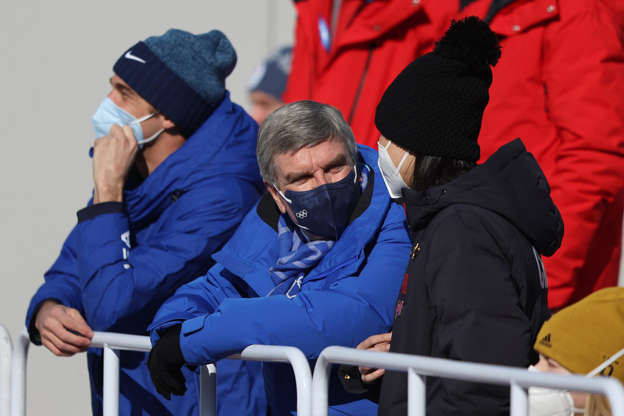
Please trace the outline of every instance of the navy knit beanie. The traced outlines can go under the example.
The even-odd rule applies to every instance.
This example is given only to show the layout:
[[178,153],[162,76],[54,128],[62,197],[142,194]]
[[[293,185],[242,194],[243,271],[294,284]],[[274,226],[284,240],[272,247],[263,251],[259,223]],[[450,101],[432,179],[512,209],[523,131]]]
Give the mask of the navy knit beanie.
[[418,58],[407,66],[388,87],[376,109],[375,123],[379,131],[389,140],[412,153],[475,162],[479,159],[480,149],[477,141],[485,108],[489,100],[489,90],[492,80],[492,73],[490,65],[494,66],[500,57],[500,47],[496,37],[487,24],[476,17],[469,17],[452,24],[443,37],[435,46],[434,51]]
[[293,47],[282,47],[269,57],[256,68],[249,81],[248,90],[250,92],[260,91],[266,93],[279,100],[282,101],[282,95],[286,87],[288,76],[290,72]]
[[112,70],[143,98],[174,123],[184,137],[190,137],[203,123],[225,97],[225,78],[232,72],[237,60],[236,53],[228,39],[222,32],[215,30],[199,35],[176,29],[171,29],[161,36],[153,36],[139,42],[127,50],[115,63]]

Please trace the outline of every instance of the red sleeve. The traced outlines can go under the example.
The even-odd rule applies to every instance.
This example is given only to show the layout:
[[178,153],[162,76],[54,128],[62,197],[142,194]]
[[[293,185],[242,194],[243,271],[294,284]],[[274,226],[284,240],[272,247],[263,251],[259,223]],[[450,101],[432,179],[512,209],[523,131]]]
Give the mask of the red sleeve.
[[[617,284],[621,230],[624,164],[624,54],[618,27],[607,10],[594,2],[583,2],[581,10],[568,10],[564,7],[560,8],[560,20],[549,25],[545,31],[543,52],[544,66],[543,75],[547,98],[546,111],[558,130],[559,150],[554,170],[550,178],[553,199],[563,215],[565,232],[562,246],[554,257],[546,260],[550,286],[549,303],[551,307],[558,308],[575,301],[599,287]],[[606,224],[605,218],[609,218],[610,223]]]
[[286,103],[304,99],[310,99],[314,80],[314,57],[317,53],[315,47],[317,46],[314,41],[315,31],[315,27],[309,24],[310,19],[311,5],[306,1],[294,3],[297,13],[291,67],[291,71],[289,75],[286,88],[282,96],[282,100]]

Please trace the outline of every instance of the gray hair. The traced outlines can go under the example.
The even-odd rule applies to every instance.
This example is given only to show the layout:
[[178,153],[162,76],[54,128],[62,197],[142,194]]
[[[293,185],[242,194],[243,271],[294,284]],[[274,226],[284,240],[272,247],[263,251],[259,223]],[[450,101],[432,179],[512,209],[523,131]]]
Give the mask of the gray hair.
[[302,148],[312,146],[329,139],[337,139],[342,141],[353,162],[357,161],[357,146],[352,131],[338,110],[332,106],[308,100],[304,100],[285,105],[270,114],[262,124],[259,131],[257,145],[257,159],[261,175],[266,182],[276,184],[277,174],[274,160],[277,155],[297,151]]

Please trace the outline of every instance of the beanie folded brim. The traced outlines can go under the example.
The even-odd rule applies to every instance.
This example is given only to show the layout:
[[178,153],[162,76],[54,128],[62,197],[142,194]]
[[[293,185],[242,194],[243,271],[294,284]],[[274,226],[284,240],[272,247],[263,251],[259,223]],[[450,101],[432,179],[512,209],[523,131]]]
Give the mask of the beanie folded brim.
[[203,123],[210,115],[216,106],[210,103],[203,98],[155,55],[145,43],[141,41],[130,48],[119,58],[113,67],[113,71],[144,99],[169,119],[175,123],[176,127],[184,137],[190,137]]

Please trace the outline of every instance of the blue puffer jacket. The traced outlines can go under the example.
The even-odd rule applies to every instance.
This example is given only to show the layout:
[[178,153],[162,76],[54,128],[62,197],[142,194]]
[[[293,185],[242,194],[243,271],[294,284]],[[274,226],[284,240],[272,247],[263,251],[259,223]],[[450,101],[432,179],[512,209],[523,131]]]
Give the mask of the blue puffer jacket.
[[[327,345],[355,346],[370,335],[388,331],[392,324],[394,305],[406,266],[410,247],[403,208],[390,200],[377,166],[377,152],[362,145],[359,150],[364,162],[372,168],[373,176],[355,208],[356,217],[321,262],[304,277],[300,291],[294,299],[283,295],[269,295],[274,286],[268,270],[277,260],[277,224],[279,212],[268,193],[249,213],[232,238],[221,251],[213,256],[217,263],[205,275],[182,287],[163,304],[150,328],[154,342],[158,337],[158,330],[182,321],[180,347],[187,363],[193,365],[206,364],[240,351],[250,344],[294,345],[313,361]],[[264,381],[272,415],[289,414],[296,409],[296,395],[294,378],[289,367],[282,364],[264,364]],[[349,396],[336,382],[331,388],[332,414],[376,414],[376,404]],[[226,372],[224,381],[218,367],[218,394],[222,395],[232,388],[230,384],[249,379],[240,373],[235,377]],[[234,414],[264,414],[263,410],[248,401],[241,401],[241,407]]]
[[[255,152],[257,125],[239,106],[231,102],[228,94],[215,111],[185,144],[165,160],[135,188],[124,190],[124,203],[107,203],[90,206],[79,212],[79,221],[66,240],[59,257],[45,276],[45,282],[31,300],[26,319],[32,342],[40,343],[38,332],[32,323],[40,304],[47,299],[55,299],[80,311],[94,330],[119,332],[143,335],[159,306],[180,286],[205,273],[214,263],[211,256],[233,233],[247,212],[257,200],[263,187],[257,166]],[[190,389],[185,396],[167,401],[158,394],[151,382],[146,364],[147,354],[122,351],[120,358],[120,415],[193,414],[197,412],[196,392]],[[91,383],[93,414],[101,414],[102,386],[102,354],[100,349],[92,349],[87,353]]]

